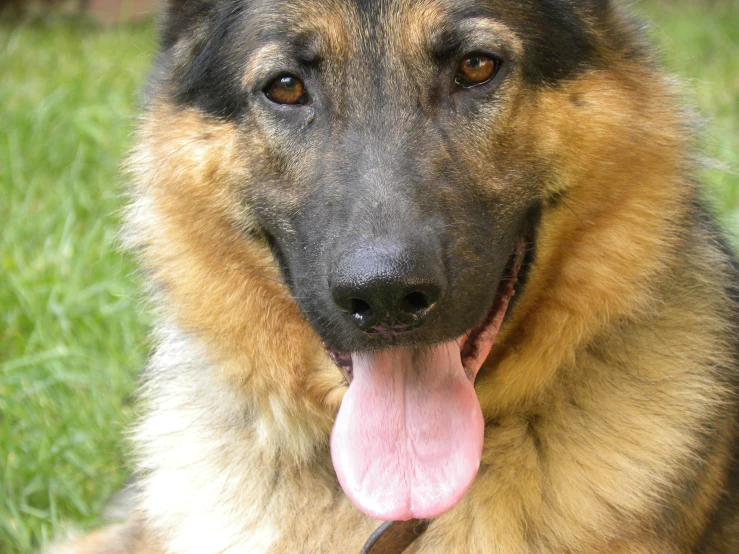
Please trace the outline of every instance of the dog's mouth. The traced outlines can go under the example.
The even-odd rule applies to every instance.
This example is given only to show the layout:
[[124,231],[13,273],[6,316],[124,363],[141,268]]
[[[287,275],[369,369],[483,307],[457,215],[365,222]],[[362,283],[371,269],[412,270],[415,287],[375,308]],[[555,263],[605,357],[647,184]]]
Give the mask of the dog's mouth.
[[484,425],[481,409],[474,390],[474,380],[493,346],[514,293],[526,250],[524,239],[518,241],[510,258],[491,307],[482,323],[455,339],[439,344],[392,348],[384,351],[345,353],[326,347],[328,353],[344,375],[349,384],[332,432],[331,449],[334,468],[345,492],[360,510],[374,518],[384,520],[403,520],[435,517],[447,511],[461,500],[478,471],[482,452]]
[[[490,309],[481,324],[469,330],[457,339],[459,346],[461,361],[469,379],[474,382],[475,377],[491,350],[506,314],[509,303],[515,293],[515,288],[523,262],[526,249],[526,241],[522,238],[517,243],[507,265]],[[334,363],[341,371],[347,383],[351,383],[353,379],[353,362],[351,353],[342,352],[323,341],[323,346]]]

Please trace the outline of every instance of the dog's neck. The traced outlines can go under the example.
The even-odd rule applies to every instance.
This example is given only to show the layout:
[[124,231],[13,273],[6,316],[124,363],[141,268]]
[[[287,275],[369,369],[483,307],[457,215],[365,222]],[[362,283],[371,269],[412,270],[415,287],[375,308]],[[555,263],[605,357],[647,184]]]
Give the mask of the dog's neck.
[[359,554],[401,554],[407,550],[428,528],[430,520],[421,520],[413,519],[408,521],[386,522],[378,527],[370,536]]
[[[136,433],[145,478],[144,507],[164,535],[171,536],[173,549],[184,552],[268,552],[279,536],[281,551],[295,551],[281,545],[295,535],[316,545],[340,543],[357,552],[379,524],[358,512],[340,489],[330,461],[328,442],[331,418],[328,410],[317,410],[311,401],[287,403],[278,393],[261,398],[243,393],[248,387],[233,388],[228,371],[212,361],[196,338],[173,327],[161,328],[161,343],[152,359],[144,390],[149,412]],[[445,522],[473,509],[476,503],[497,500],[500,517],[481,530],[520,551],[527,538],[515,534],[525,527],[519,518],[526,513],[543,538],[578,543],[578,537],[548,536],[547,522],[558,520],[542,497],[545,492],[572,513],[581,513],[569,498],[587,498],[591,510],[582,512],[583,526],[595,518],[608,523],[614,511],[626,513],[636,505],[649,507],[656,492],[649,488],[649,477],[660,468],[668,467],[673,457],[689,455],[695,415],[686,410],[682,419],[660,406],[684,395],[705,396],[706,376],[693,370],[714,349],[708,341],[721,335],[716,329],[705,328],[705,349],[696,348],[696,336],[677,334],[679,341],[663,344],[657,352],[644,351],[628,368],[618,364],[622,348],[638,345],[654,318],[620,334],[625,342],[616,344],[608,337],[578,357],[578,365],[569,370],[581,372],[584,384],[578,389],[555,388],[548,397],[546,411],[508,413],[488,424],[479,478],[485,486],[473,486],[459,508],[433,522],[427,535],[438,541],[439,533],[451,531]],[[626,445],[643,444],[639,465],[620,454]],[[245,537],[237,545],[204,543],[204,537]],[[593,495],[592,483],[625,482],[622,475],[628,475],[629,487],[602,487]],[[650,437],[659,435],[671,441],[670,449],[651,443]],[[294,518],[302,520],[300,533],[295,530]],[[591,452],[601,452],[606,465]],[[604,403],[620,409],[600,409]],[[196,506],[188,498],[202,499]],[[720,397],[710,409],[718,409]],[[452,534],[448,540],[464,540]]]

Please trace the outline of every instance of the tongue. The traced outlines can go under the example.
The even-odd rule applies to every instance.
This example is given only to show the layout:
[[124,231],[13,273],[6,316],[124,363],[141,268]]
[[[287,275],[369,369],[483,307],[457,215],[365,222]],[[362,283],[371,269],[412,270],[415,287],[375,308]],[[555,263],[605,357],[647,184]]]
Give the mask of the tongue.
[[353,354],[353,380],[342,402],[331,436],[332,459],[339,480],[345,492],[359,509],[373,518],[384,520],[403,520],[435,517],[450,509],[462,498],[478,471],[482,449],[484,426],[481,410],[472,383],[467,376],[461,361],[459,342],[449,342],[419,349],[397,348],[382,352]]

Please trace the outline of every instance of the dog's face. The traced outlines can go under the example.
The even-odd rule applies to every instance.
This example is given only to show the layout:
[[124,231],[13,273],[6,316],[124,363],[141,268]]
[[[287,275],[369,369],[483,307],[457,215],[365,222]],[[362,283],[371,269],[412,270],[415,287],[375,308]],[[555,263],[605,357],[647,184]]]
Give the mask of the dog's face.
[[[271,244],[285,280],[313,328],[331,348],[340,353],[408,345],[429,344],[459,337],[482,322],[492,307],[505,267],[543,197],[548,168],[532,148],[536,139],[520,120],[534,88],[552,86],[594,62],[588,36],[574,20],[581,16],[565,2],[345,1],[314,0],[297,2],[193,2],[174,9],[170,31],[174,94],[179,100],[217,116],[238,121],[243,139],[243,162],[252,178],[243,184],[243,202],[253,214],[257,229]],[[178,56],[184,43],[192,49]]]
[[[384,519],[434,516],[453,506],[465,492],[479,465],[484,425],[473,383],[495,340],[516,285],[525,250],[532,256],[537,219],[546,203],[555,203],[562,184],[554,143],[563,140],[549,121],[547,95],[599,65],[597,20],[609,9],[605,1],[525,0],[305,0],[286,2],[259,0],[171,0],[163,32],[163,46],[153,87],[169,103],[197,115],[192,139],[174,141],[164,159],[182,179],[170,178],[165,203],[179,232],[199,234],[200,251],[186,254],[203,269],[202,287],[182,294],[204,297],[199,309],[217,341],[236,331],[222,327],[221,309],[240,325],[251,316],[265,322],[283,299],[263,293],[268,305],[249,311],[248,282],[231,285],[216,273],[258,243],[270,250],[293,301],[350,383],[331,439],[334,464],[343,487],[365,513]],[[183,151],[208,159],[189,174],[171,160],[183,159]],[[574,93],[564,100],[573,112],[586,104]],[[175,205],[198,215],[191,224]],[[227,300],[244,298],[243,314]],[[216,157],[227,151],[220,167]]]

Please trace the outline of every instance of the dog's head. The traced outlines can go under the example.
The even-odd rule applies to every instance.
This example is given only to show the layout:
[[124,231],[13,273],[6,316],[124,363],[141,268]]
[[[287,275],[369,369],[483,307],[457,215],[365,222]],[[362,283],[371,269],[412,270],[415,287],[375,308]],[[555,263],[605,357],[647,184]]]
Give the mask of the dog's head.
[[[521,265],[535,257],[538,221],[577,185],[599,183],[604,165],[613,176],[615,157],[631,139],[623,130],[637,106],[626,105],[615,76],[602,68],[639,60],[639,46],[628,38],[627,27],[604,0],[293,0],[170,0],[164,21],[161,52],[153,78],[152,125],[145,126],[138,164],[147,167],[139,182],[170,239],[159,240],[160,266],[179,264],[179,275],[160,278],[178,297],[187,324],[209,330],[214,340],[261,357],[241,343],[262,341],[259,348],[280,351],[279,341],[241,334],[251,320],[293,344],[301,323],[288,324],[283,307],[297,304],[313,332],[350,382],[332,437],[334,463],[345,490],[366,513],[385,519],[435,516],[457,503],[478,470],[484,425],[473,382],[490,352],[514,291],[522,285]],[[606,186],[589,190],[596,204],[580,203],[581,215],[558,212],[560,235],[547,234],[549,268],[566,260],[551,245],[579,241],[576,231],[606,209],[619,209],[625,195]],[[254,279],[256,250],[265,252],[289,295]],[[541,274],[537,291],[559,286],[552,274]],[[536,340],[533,322],[519,340]],[[534,293],[521,313],[536,311]]]
[[333,0],[293,2],[181,2],[170,7],[170,23],[165,32],[165,51],[172,93],[176,101],[217,117],[239,122],[243,133],[243,161],[252,176],[241,200],[254,216],[255,227],[270,243],[284,279],[314,329],[336,354],[436,343],[460,337],[483,322],[493,305],[505,268],[546,193],[541,184],[548,169],[532,149],[537,139],[525,123],[531,89],[556,85],[597,63],[591,30],[581,21],[603,7],[592,1],[577,9],[570,2],[384,1],[348,2]]

